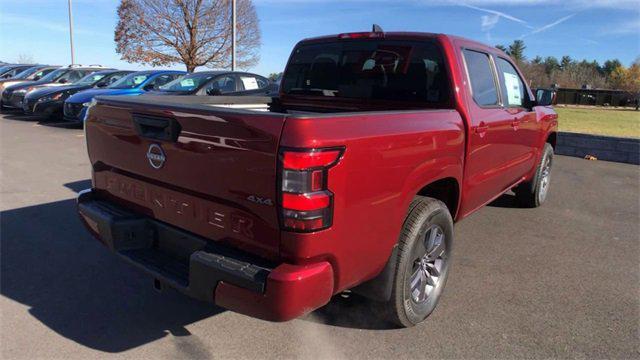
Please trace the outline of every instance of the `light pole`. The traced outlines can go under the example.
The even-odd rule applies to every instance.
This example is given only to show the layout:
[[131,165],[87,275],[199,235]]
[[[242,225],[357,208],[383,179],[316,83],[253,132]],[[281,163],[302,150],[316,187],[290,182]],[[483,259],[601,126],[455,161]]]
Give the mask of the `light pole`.
[[232,25],[231,34],[232,38],[231,49],[231,55],[232,59],[231,68],[232,71],[235,71],[236,67],[236,0],[231,0],[232,2]]
[[72,0],[68,0],[68,11],[69,21],[70,41],[71,59],[71,63],[72,65],[75,63],[74,56],[73,33],[73,29],[72,10]]

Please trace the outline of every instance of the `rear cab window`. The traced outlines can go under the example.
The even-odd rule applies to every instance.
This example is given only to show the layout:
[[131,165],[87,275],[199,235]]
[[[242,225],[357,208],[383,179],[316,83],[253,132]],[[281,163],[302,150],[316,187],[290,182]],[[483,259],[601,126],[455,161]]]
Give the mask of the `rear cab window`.
[[418,103],[427,107],[450,108],[449,82],[443,55],[439,44],[434,40],[427,39],[419,41],[380,39],[367,39],[365,40],[342,40],[329,42],[301,44],[293,52],[281,83],[283,95],[330,100],[338,100],[342,99],[374,101],[378,100],[403,103]]

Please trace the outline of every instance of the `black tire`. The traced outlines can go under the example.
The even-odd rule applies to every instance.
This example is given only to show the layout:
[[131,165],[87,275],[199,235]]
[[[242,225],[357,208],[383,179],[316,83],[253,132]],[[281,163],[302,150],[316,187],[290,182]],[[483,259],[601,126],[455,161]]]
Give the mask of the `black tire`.
[[[391,299],[385,305],[389,320],[403,327],[411,327],[421,322],[433,312],[439,300],[448,277],[453,237],[453,221],[447,206],[439,200],[427,197],[418,196],[412,201],[400,235]],[[431,238],[442,234],[441,242],[444,248],[436,248]],[[421,276],[415,276],[420,272],[431,275],[424,278],[424,287]],[[416,290],[412,291],[412,279],[418,279]],[[433,265],[428,264],[430,249],[432,254],[431,258],[435,259]],[[428,290],[428,279],[436,284]],[[424,298],[422,298],[420,290],[424,290]],[[441,251],[440,257],[435,257]],[[439,276],[432,276],[435,272]],[[418,295],[416,300],[416,291]]]
[[519,202],[524,207],[534,208],[541,206],[545,201],[547,197],[550,184],[551,169],[553,164],[553,148],[549,143],[545,143],[542,155],[533,178],[530,182],[523,183],[516,187],[514,191]]

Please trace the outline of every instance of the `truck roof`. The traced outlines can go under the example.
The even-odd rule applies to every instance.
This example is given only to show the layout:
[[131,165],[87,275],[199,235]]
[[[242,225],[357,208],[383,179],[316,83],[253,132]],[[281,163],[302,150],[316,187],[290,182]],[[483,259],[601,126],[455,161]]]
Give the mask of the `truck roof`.
[[440,33],[418,32],[352,32],[350,33],[345,33],[314,37],[303,39],[298,43],[306,43],[323,42],[335,40],[352,39],[381,39],[379,38],[398,40],[412,40],[433,39],[439,37],[445,37],[459,42],[463,42],[470,45],[472,44],[480,48],[490,49],[493,51],[502,52],[494,47],[474,40],[454,35]]

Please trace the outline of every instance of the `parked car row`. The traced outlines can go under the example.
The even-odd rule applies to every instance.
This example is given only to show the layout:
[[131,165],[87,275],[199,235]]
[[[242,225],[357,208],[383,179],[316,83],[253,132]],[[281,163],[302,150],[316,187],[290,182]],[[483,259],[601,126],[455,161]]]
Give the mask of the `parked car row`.
[[0,65],[0,109],[4,110],[8,109],[22,111],[26,114],[44,116],[50,118],[61,118],[66,121],[81,124],[88,106],[96,95],[141,95],[146,94],[161,95],[228,96],[267,95],[276,94],[278,85],[259,75],[245,72],[221,71],[210,71],[187,73],[183,71],[167,70],[132,71],[107,68],[97,65],[72,65],[64,67],[45,65],[14,65]]

